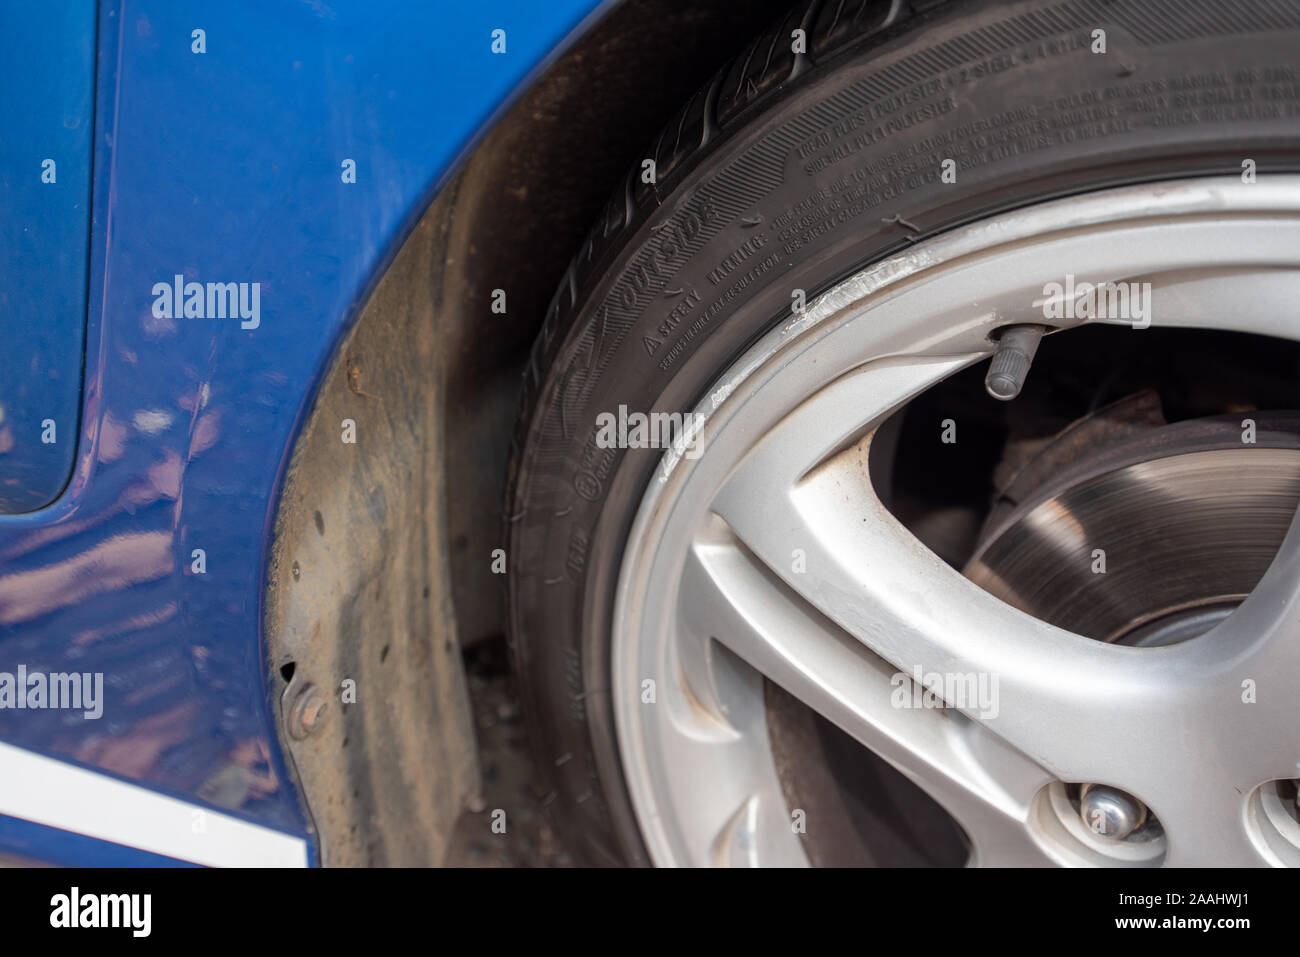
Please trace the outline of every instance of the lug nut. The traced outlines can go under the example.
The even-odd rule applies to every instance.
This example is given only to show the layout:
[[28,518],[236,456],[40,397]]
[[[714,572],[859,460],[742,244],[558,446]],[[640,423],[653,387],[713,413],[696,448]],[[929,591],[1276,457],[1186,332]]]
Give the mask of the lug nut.
[[998,341],[998,348],[991,360],[985,381],[986,389],[993,398],[1007,402],[1017,397],[1022,389],[1040,341],[1045,331],[1045,326],[1026,324],[1010,326],[1004,329]]
[[1080,799],[1080,814],[1084,824],[1095,834],[1108,840],[1121,841],[1128,837],[1145,823],[1148,813],[1144,804],[1125,792],[1109,786],[1092,784],[1084,786]]
[[296,740],[303,740],[322,725],[328,708],[328,699],[315,687],[309,684],[296,697],[290,709],[288,717],[288,730],[291,737]]

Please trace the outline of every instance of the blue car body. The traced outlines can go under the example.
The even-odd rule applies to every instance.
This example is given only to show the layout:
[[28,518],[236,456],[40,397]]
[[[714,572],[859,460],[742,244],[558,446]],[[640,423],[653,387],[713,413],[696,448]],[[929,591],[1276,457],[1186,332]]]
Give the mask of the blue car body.
[[[475,137],[539,68],[598,14],[598,1],[314,0],[208,3],[163,0],[68,1],[38,15],[5,12],[0,63],[0,172],[6,203],[1,209],[0,396],[12,440],[0,446],[0,674],[103,674],[99,717],[78,710],[0,707],[0,855],[65,864],[311,863],[315,858],[302,808],[279,747],[260,631],[265,565],[275,510],[290,451],[334,350],[402,240]],[[41,181],[46,158],[57,161],[57,179]]]

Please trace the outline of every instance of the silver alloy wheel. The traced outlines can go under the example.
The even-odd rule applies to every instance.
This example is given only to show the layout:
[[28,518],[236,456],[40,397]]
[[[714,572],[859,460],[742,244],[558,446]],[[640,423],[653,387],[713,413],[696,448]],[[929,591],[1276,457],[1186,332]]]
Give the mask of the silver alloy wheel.
[[[1167,843],[1159,852],[1166,865],[1300,864],[1300,827],[1277,809],[1272,783],[1300,776],[1300,625],[1293,610],[1300,585],[1300,533],[1293,524],[1271,566],[1249,598],[1211,632],[1195,640],[1152,648],[1104,644],[1038,621],[991,596],[926,550],[887,510],[870,486],[866,459],[873,429],[911,397],[992,352],[991,332],[1012,323],[1043,322],[1044,285],[1065,280],[1151,283],[1153,326],[1233,330],[1300,340],[1300,177],[1275,176],[1250,184],[1215,178],[1129,187],[1038,205],[955,230],[850,277],[764,337],[712,386],[697,411],[705,417],[698,459],[671,450],[656,471],[636,517],[620,573],[612,636],[613,701],[624,771],[644,841],[655,864],[790,865],[808,862],[778,781],[766,728],[764,675],[906,774],[954,817],[971,841],[972,865],[1151,863],[1138,849],[1115,853],[1072,831],[1058,809],[1064,782],[1100,782],[1136,796],[1159,817]],[[897,676],[916,670],[996,678],[996,708],[914,709],[891,706]],[[1258,688],[1255,703],[1242,702],[1245,680]]]

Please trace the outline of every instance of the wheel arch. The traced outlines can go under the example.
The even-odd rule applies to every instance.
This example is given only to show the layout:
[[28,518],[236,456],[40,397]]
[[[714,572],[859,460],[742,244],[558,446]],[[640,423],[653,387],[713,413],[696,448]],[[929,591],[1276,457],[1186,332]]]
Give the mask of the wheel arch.
[[[615,4],[546,69],[470,150],[396,251],[326,368],[309,414],[294,446],[274,520],[264,613],[265,646],[281,736],[328,864],[435,864],[445,851],[458,810],[478,789],[477,759],[460,648],[504,629],[505,577],[492,574],[493,549],[500,548],[501,505],[523,368],[555,287],[619,179],[679,105],[764,24],[789,6],[789,0],[701,0],[687,8],[670,0],[626,0]],[[330,698],[321,731],[301,738],[289,733],[312,693]],[[355,681],[356,701],[340,705],[335,686],[348,677]],[[495,290],[505,291],[505,314],[492,311]],[[349,421],[360,442],[347,443],[341,432]]]

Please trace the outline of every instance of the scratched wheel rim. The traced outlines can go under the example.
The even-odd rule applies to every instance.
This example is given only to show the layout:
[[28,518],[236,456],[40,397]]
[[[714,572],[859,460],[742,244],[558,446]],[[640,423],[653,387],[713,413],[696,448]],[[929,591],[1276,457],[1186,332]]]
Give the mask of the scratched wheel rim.
[[[927,387],[991,354],[994,330],[1016,322],[1043,322],[1046,285],[1072,275],[1094,282],[1151,283],[1151,327],[1222,329],[1300,340],[1294,303],[1300,294],[1300,178],[1278,175],[1247,185],[1232,179],[1201,179],[1117,189],[1033,206],[950,232],[846,279],[761,339],[704,392],[702,453],[694,460],[667,452],[642,500],[624,553],[612,629],[612,696],[624,773],[647,851],[657,865],[804,865],[805,839],[818,824],[787,805],[773,758],[763,697],[765,679],[794,695],[923,788],[966,832],[972,865],[1182,864],[1291,864],[1294,851],[1260,807],[1259,790],[1298,776],[1291,740],[1300,708],[1290,690],[1300,672],[1300,641],[1288,639],[1287,609],[1300,576],[1300,536],[1293,527],[1251,596],[1200,640],[1153,648],[1109,645],[1053,626],[1006,605],[934,557],[894,519],[873,492],[866,465],[872,433],[888,416]],[[1058,811],[1064,783],[1102,781],[1137,795],[1158,815],[1168,839],[1157,858],[1111,853],[1069,833]],[[998,676],[999,706],[914,709],[890,705],[891,682],[920,668],[922,674]],[[1248,672],[1277,691],[1271,702],[1243,706],[1237,681]],[[1135,324],[1133,318],[1073,318],[1054,325]]]

